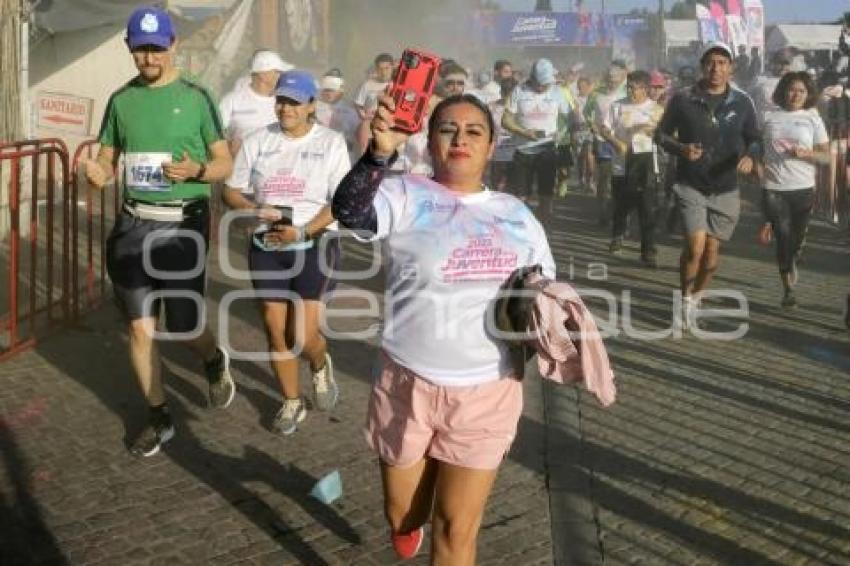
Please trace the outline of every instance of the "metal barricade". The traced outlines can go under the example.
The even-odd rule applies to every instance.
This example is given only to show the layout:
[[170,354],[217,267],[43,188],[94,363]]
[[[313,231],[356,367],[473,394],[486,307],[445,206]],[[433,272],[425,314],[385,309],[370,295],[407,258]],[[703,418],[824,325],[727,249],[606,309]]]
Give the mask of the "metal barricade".
[[[38,139],[0,144],[0,178],[7,182],[8,208],[0,214],[0,277],[9,283],[0,287],[0,361],[34,344],[40,336],[102,304],[108,292],[106,268],[106,238],[120,207],[119,191],[112,184],[102,190],[91,190],[83,178],[82,160],[93,157],[96,142],[92,139],[77,146],[71,160],[66,144],[61,139]],[[2,229],[5,218],[7,230]]]
[[[70,182],[68,151],[65,143],[57,138],[0,143],[0,179],[8,179],[7,192],[8,228],[0,240],[0,256],[5,267],[8,286],[0,296],[0,360],[34,344],[38,335],[71,317],[70,271],[71,243],[68,238],[70,218]],[[61,254],[57,261],[56,238],[60,238]],[[57,227],[56,210],[61,215],[61,225]],[[57,160],[61,177],[57,180]],[[41,173],[43,164],[46,168],[43,180]],[[45,212],[43,219],[40,211],[43,205]]]
[[[85,227],[82,234],[79,225],[80,213],[73,214],[71,232],[73,247],[77,254],[72,264],[72,294],[76,299],[72,304],[73,314],[76,319],[84,311],[99,307],[107,293],[106,250],[106,239],[112,224],[120,209],[120,190],[111,185],[99,190],[94,190],[89,187],[83,176],[82,160],[95,157],[96,140],[87,140],[79,145],[74,154],[71,167],[71,186],[72,200],[79,208],[81,191],[85,199],[83,212]],[[80,289],[80,269],[84,272],[83,288]],[[81,236],[85,239],[81,247],[79,240]],[[108,195],[111,191],[112,195],[110,206]]]

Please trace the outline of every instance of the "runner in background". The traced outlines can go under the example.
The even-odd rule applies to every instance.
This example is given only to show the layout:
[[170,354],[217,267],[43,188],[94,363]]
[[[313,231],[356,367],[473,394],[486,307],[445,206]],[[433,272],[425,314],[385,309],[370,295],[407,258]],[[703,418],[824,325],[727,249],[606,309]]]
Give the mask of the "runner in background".
[[274,89],[280,74],[292,68],[290,64],[286,63],[274,52],[267,50],[258,50],[252,58],[250,81],[248,85],[238,85],[223,97],[219,105],[222,121],[227,133],[231,155],[236,155],[244,138],[256,131],[277,120],[274,109]]
[[779,109],[767,112],[764,119],[764,177],[763,206],[766,219],[771,224],[776,247],[777,261],[784,292],[781,305],[792,309],[797,303],[794,287],[798,278],[797,263],[802,252],[814,199],[814,189],[816,181],[816,165],[830,163],[829,138],[823,121],[815,108],[819,94],[810,76],[805,72],[790,72],[781,78],[773,93],[773,101]]
[[146,428],[129,444],[132,455],[150,457],[176,434],[166,403],[159,350],[154,339],[162,307],[167,332],[179,334],[203,361],[209,388],[209,404],[216,409],[229,406],[235,395],[235,385],[230,373],[228,352],[217,343],[205,322],[206,257],[209,238],[211,183],[223,180],[232,170],[232,160],[215,103],[207,91],[184,76],[175,66],[176,39],[171,19],[163,9],[143,6],[132,13],[127,24],[126,42],[139,74],[109,98],[98,138],[100,148],[96,158],[83,161],[85,176],[91,185],[100,190],[116,172],[119,157],[123,155],[125,177],[122,209],[106,242],[106,262],[117,304],[128,321],[130,363],[149,410]]
[[655,245],[657,170],[654,145],[652,137],[664,109],[649,97],[650,74],[640,70],[629,73],[627,80],[628,97],[614,102],[611,106],[608,118],[604,121],[601,133],[604,138],[613,145],[616,151],[612,164],[613,202],[614,206],[612,240],[609,249],[612,254],[619,254],[622,250],[627,218],[632,210],[637,209],[639,217],[641,240],[640,258],[644,265],[651,268],[657,268],[657,251]]
[[571,128],[577,105],[573,92],[575,86],[574,71],[568,71],[569,75],[564,79],[558,81],[559,88],[570,109],[569,115],[559,115],[558,124],[558,130],[556,136],[556,149],[558,156],[558,164],[556,184],[557,193],[560,198],[566,197],[568,190],[568,182],[570,175],[570,171],[575,162],[573,154]]
[[501,84],[506,79],[513,78],[513,71],[512,64],[506,60],[496,60],[493,66],[493,73],[490,82],[485,85],[483,89],[492,102],[501,99],[502,93]]
[[516,81],[512,77],[502,80],[501,89],[501,99],[489,105],[494,120],[496,132],[496,146],[490,164],[489,184],[493,189],[504,192],[515,192],[515,188],[511,184],[513,177],[511,170],[515,149],[515,138],[501,125],[502,117],[511,94],[517,85]]
[[362,120],[371,120],[377,105],[377,97],[384,93],[391,82],[395,64],[392,56],[387,53],[381,53],[374,59],[374,78],[369,78],[361,85],[355,98],[355,104]]
[[593,85],[589,77],[580,77],[577,82],[578,94],[575,98],[575,109],[571,117],[572,124],[570,130],[574,152],[577,160],[579,186],[579,190],[591,193],[595,192],[595,160],[593,152],[594,135],[585,116],[586,106],[591,97]]
[[460,65],[453,61],[448,61],[441,65],[440,70],[442,90],[445,97],[463,94],[467,88],[468,72]]
[[359,159],[360,153],[356,137],[361,122],[359,114],[353,104],[344,98],[345,92],[345,82],[339,69],[332,69],[323,76],[320,81],[319,99],[316,104],[316,119],[318,123],[341,134],[346,142],[350,158],[354,160]]
[[612,209],[611,203],[612,179],[612,160],[614,156],[614,147],[599,134],[605,118],[609,115],[611,103],[626,97],[626,82],[627,68],[625,63],[621,60],[614,60],[608,67],[605,83],[595,90],[590,101],[585,105],[585,117],[595,133],[594,155],[596,163],[596,188],[598,216],[598,223],[602,226],[607,226],[611,219]]
[[[306,416],[306,406],[300,392],[298,362],[300,357],[310,364],[315,406],[321,410],[330,410],[336,405],[339,393],[325,339],[319,332],[323,305],[322,298],[332,282],[332,273],[339,259],[339,242],[326,234],[335,228],[329,204],[338,183],[349,169],[349,156],[342,135],[312,121],[318,94],[313,76],[305,71],[293,70],[282,74],[275,91],[278,121],[245,140],[225,189],[224,200],[233,209],[254,211],[261,223],[254,233],[248,252],[253,285],[261,294],[259,301],[272,356],[271,365],[281,391],[283,402],[273,421],[272,430],[283,435],[293,434]],[[255,203],[241,193],[253,191]]]
[[556,70],[549,59],[538,59],[532,67],[530,79],[515,88],[509,99],[502,118],[502,126],[514,135],[517,144],[513,164],[516,180],[514,184],[527,198],[531,195],[536,180],[538,196],[537,216],[545,226],[551,222],[554,192],[558,165],[558,156],[555,144],[559,118],[563,116],[568,118],[571,110],[560,88],[556,83]]

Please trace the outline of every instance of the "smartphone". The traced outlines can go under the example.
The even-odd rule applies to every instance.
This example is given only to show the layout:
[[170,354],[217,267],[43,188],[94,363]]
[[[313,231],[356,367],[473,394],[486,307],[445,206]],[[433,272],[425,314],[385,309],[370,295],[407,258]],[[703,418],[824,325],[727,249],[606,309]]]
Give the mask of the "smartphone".
[[438,72],[441,59],[437,56],[424,51],[408,48],[403,52],[397,72],[389,91],[389,95],[394,99],[396,108],[394,113],[395,129],[412,134],[421,130],[424,118],[427,112],[429,102],[439,78]]
[[272,223],[272,228],[283,226],[287,226],[292,225],[293,221],[293,208],[290,206],[274,206],[275,209],[281,212],[282,217],[278,220]]

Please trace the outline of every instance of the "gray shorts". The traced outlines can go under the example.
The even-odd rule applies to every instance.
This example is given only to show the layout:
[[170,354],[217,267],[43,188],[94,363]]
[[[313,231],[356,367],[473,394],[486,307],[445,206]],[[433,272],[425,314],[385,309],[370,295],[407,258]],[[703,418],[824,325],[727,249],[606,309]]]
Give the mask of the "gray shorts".
[[718,194],[706,194],[688,185],[677,183],[671,188],[677,197],[677,202],[682,216],[685,233],[690,234],[702,231],[715,238],[722,241],[728,241],[732,235],[740,215],[740,195],[738,189]]

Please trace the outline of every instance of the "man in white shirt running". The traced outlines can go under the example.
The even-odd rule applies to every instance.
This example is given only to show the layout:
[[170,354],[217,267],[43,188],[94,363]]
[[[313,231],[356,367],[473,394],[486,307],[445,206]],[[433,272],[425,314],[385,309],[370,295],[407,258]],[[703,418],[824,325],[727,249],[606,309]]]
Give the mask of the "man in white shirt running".
[[228,142],[232,155],[236,155],[245,137],[269,124],[278,121],[274,109],[275,101],[274,92],[275,86],[281,73],[293,68],[293,66],[285,62],[274,52],[267,50],[258,50],[252,58],[250,82],[248,85],[238,85],[230,92],[223,97],[219,105],[223,125],[227,132]]
[[502,126],[516,137],[518,143],[514,157],[514,169],[517,175],[517,187],[529,196],[535,179],[537,183],[539,202],[536,213],[545,227],[551,218],[552,210],[552,200],[555,186],[558,163],[558,156],[555,144],[559,115],[568,118],[571,111],[561,89],[556,83],[556,70],[549,59],[539,59],[534,63],[529,80],[516,88],[510,97],[502,118]]

